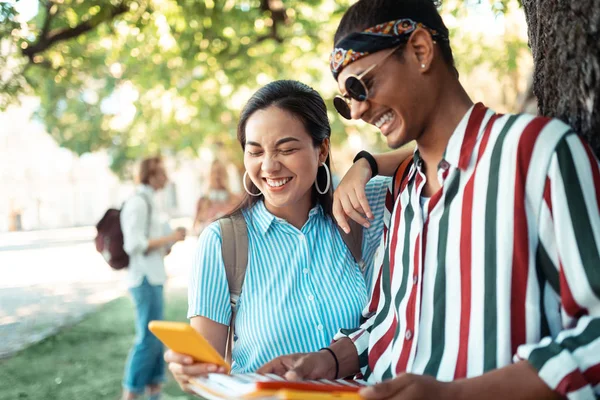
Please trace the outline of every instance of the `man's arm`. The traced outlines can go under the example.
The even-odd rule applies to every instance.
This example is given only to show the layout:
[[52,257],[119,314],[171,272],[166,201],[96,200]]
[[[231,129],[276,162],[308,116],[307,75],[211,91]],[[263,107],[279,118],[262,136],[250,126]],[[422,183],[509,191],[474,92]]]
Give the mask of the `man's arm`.
[[[367,184],[372,177],[371,169],[369,164],[366,159],[360,159],[349,168],[334,193],[334,200],[332,209],[333,215],[338,224],[346,233],[350,232],[350,228],[347,222],[348,217],[367,228],[370,226],[369,220],[374,218],[365,192],[365,188]],[[415,147],[413,142],[399,149],[385,153],[373,155],[378,165],[379,175],[392,177],[399,165],[408,157],[412,157]]]
[[[391,177],[395,172],[398,167],[407,157],[411,157],[413,155],[416,143],[412,142],[398,149],[383,153],[375,154],[373,156],[377,163],[379,175]],[[362,161],[367,161],[365,160],[359,160]]]
[[481,376],[450,382],[442,382],[435,380],[432,376],[411,374],[401,374],[395,378],[361,390],[359,395],[366,400],[418,400],[425,399],[448,400],[477,400],[481,399],[492,400],[549,400],[560,399],[559,395],[551,390],[538,376],[534,368],[526,362],[523,361],[506,367],[491,371]]
[[599,210],[600,192],[600,172],[597,160],[588,145],[576,134],[570,134],[562,139],[557,146],[548,169],[542,207],[540,211],[539,238],[540,264],[547,280],[560,300],[562,331],[535,344],[521,345],[517,351],[517,357],[528,361],[538,372],[540,378],[552,389],[564,397],[575,392],[600,397],[600,214]]

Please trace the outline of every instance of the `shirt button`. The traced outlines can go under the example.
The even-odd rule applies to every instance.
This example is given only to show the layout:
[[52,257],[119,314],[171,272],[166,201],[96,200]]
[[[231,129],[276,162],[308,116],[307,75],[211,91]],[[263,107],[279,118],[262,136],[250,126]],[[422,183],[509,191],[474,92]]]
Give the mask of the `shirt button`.
[[408,341],[412,339],[412,335],[413,335],[411,330],[407,330],[405,334],[405,339]]
[[414,276],[413,277],[413,285],[416,285],[418,282],[418,276],[416,275]]
[[314,296],[313,295],[309,295],[308,298],[311,302],[312,301],[314,300]]
[[440,168],[444,170],[448,169],[450,165],[449,164],[446,160],[442,160],[440,163]]
[[323,331],[323,325],[321,324],[320,323],[317,327],[317,328],[319,331]]
[[307,275],[308,273],[309,275],[309,271],[308,268],[304,268],[303,271],[303,273]]

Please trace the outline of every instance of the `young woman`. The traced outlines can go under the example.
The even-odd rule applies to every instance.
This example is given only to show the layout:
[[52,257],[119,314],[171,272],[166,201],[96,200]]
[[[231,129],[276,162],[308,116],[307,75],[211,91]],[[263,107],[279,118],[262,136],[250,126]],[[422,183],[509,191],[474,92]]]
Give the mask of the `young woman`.
[[[332,195],[329,152],[331,131],[324,101],[316,91],[298,81],[276,81],[264,87],[254,94],[242,112],[238,127],[238,138],[244,152],[244,185],[248,194],[241,207],[248,226],[249,252],[247,271],[237,309],[234,344],[232,354],[232,373],[241,373],[253,371],[276,356],[295,352],[316,351],[326,346],[339,328],[357,326],[370,289],[370,272],[374,254],[382,238],[384,205],[390,179],[377,178],[370,181],[366,193],[374,218],[363,232],[363,257],[367,267],[362,273],[346,246],[332,218]],[[230,298],[221,251],[222,239],[218,223],[213,223],[204,230],[199,238],[189,289],[189,316],[191,323],[222,355],[225,351],[228,329],[231,317]],[[165,356],[175,377],[184,389],[189,377],[217,371],[214,365],[193,363],[189,357],[169,351]]]
[[194,219],[193,232],[198,235],[206,225],[228,213],[239,203],[239,198],[232,193],[229,188],[227,171],[224,163],[218,160],[214,160],[211,165],[208,183],[208,189],[204,195],[197,201],[196,214]]

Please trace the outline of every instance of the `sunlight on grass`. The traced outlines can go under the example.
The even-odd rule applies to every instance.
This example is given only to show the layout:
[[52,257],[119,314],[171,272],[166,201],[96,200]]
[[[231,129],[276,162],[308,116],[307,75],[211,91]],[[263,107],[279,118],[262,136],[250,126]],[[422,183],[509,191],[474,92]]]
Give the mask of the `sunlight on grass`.
[[[0,361],[0,399],[36,399],[55,400],[96,399],[118,399],[121,389],[121,383],[125,359],[134,339],[134,321],[133,304],[129,298],[121,297],[104,306],[97,312],[91,314],[80,323],[74,326],[66,328],[57,334],[19,353],[10,359]],[[167,320],[185,320],[187,301],[185,293],[180,291],[174,294],[168,294],[165,312]],[[165,388],[165,398],[188,399],[179,388],[167,371],[168,382]]]

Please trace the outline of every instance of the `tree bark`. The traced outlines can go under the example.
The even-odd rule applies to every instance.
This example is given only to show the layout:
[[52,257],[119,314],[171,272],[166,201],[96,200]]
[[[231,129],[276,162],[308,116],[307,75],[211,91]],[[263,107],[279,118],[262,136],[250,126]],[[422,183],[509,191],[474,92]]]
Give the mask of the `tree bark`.
[[534,62],[534,74],[533,89],[538,101],[539,111],[541,115],[559,118],[567,123],[590,143],[597,156],[600,156],[600,0],[522,0],[529,30],[529,45],[532,51]]

